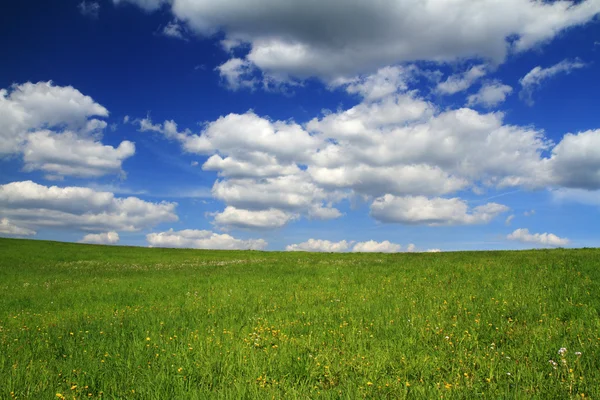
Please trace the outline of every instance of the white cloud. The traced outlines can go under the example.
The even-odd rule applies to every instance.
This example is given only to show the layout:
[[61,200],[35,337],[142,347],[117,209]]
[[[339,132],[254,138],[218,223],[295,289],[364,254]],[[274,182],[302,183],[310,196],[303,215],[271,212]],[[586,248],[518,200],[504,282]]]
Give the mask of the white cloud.
[[429,249],[425,252],[432,253],[437,253],[441,252],[441,250],[436,248],[432,249]]
[[241,209],[231,206],[227,206],[223,212],[214,214],[214,224],[227,228],[269,229],[280,228],[292,220],[297,218],[297,215],[274,208],[256,211],[252,210]]
[[175,38],[183,40],[187,40],[187,39],[184,35],[184,29],[181,24],[177,21],[176,20],[168,23],[161,31],[162,35],[173,38]]
[[70,132],[64,132],[59,134],[46,130],[30,133],[23,149],[23,159],[25,163],[24,171],[41,170],[51,175],[60,176],[93,177],[98,177],[108,174],[122,174],[122,162],[135,154],[135,145],[129,141],[124,141],[116,148],[98,142],[80,138],[77,134]]
[[544,81],[561,73],[569,74],[574,70],[583,68],[588,65],[578,60],[564,60],[548,68],[542,68],[541,66],[537,66],[520,79],[519,83],[521,84],[522,88],[519,95],[525,102],[531,105],[533,104],[532,93],[541,86]]
[[258,80],[252,77],[254,67],[249,61],[238,58],[232,58],[217,67],[216,68],[227,88],[233,90],[237,90],[241,88],[247,88],[252,89],[258,84]]
[[569,188],[579,188],[591,190],[596,189],[600,189],[600,129],[598,130],[591,130],[574,134],[566,134],[561,141],[552,151],[552,163],[553,175],[557,184]]
[[555,189],[550,192],[554,201],[561,202],[570,202],[588,205],[596,206],[600,206],[600,191],[594,191],[582,189],[575,189],[561,188],[559,189]]
[[420,72],[416,67],[412,66],[405,67],[401,66],[388,66],[378,70],[377,72],[371,75],[359,76],[350,79],[344,78],[339,78],[329,83],[332,88],[343,86],[349,94],[358,94],[367,101],[374,101],[380,99],[398,92],[402,92],[408,90],[408,82],[414,79],[414,75]]
[[513,90],[510,86],[494,81],[495,82],[488,83],[482,86],[479,91],[475,94],[468,96],[467,101],[467,106],[481,105],[489,108],[494,107],[505,101],[507,96],[511,94]]
[[84,0],[80,4],[79,2],[78,8],[81,14],[87,17],[94,18],[94,19],[99,17],[100,4],[96,1],[89,1],[89,2]]
[[299,214],[318,219],[329,219],[341,216],[340,210],[330,207],[330,201],[344,197],[334,191],[326,191],[315,184],[308,173],[300,168],[301,163],[306,163],[317,150],[322,140],[312,136],[296,123],[268,120],[249,112],[243,115],[231,114],[208,124],[200,135],[187,131],[179,132],[176,123],[167,120],[164,124],[154,124],[147,118],[139,121],[141,131],[153,131],[162,133],[167,138],[179,141],[185,151],[200,154],[213,154],[202,166],[203,170],[216,171],[222,179],[215,181],[212,190],[213,196],[230,206],[223,212],[215,215],[215,222],[222,226],[266,228],[279,227],[297,218]]
[[119,242],[119,236],[117,232],[111,231],[110,232],[95,234],[87,234],[79,241],[80,243],[97,244],[102,244],[106,245],[111,244],[115,244]]
[[[199,0],[127,0],[147,10],[168,4],[174,17],[186,22],[190,29],[207,36],[223,32],[226,40],[247,43],[249,51],[245,58],[267,74],[301,77],[317,76],[326,79],[372,72],[384,66],[417,60],[432,61],[451,61],[468,58],[482,58],[502,62],[509,51],[523,51],[549,41],[568,28],[584,24],[592,20],[600,10],[600,5],[594,0],[575,2],[567,1],[545,2],[531,0],[483,1],[461,0],[449,2],[417,2],[406,0],[396,0],[388,2],[366,2],[362,0],[327,0],[318,2],[269,0],[223,0],[219,1]],[[124,0],[112,0],[118,3]]]
[[234,250],[262,250],[267,247],[267,242],[262,239],[253,239],[245,240],[237,239],[227,234],[219,234],[205,230],[193,230],[189,229],[178,231],[171,229],[169,231],[149,234],[146,237],[149,244],[154,247],[194,248],[199,249]]
[[507,236],[507,239],[517,241],[524,243],[529,243],[537,245],[545,246],[549,246],[556,247],[568,245],[570,241],[566,238],[561,238],[551,233],[537,233],[533,234],[529,233],[528,229],[518,229],[513,232]]
[[338,209],[331,207],[325,207],[318,205],[313,205],[308,212],[308,217],[312,219],[323,220],[335,219],[340,217],[343,215]]
[[544,187],[551,179],[548,161],[541,158],[540,153],[549,148],[550,143],[541,132],[528,127],[511,126],[503,124],[504,115],[500,113],[481,114],[468,108],[439,112],[430,104],[412,95],[392,95],[375,103],[362,103],[350,109],[327,115],[321,119],[314,119],[307,124],[307,130],[336,141],[328,141],[313,157],[307,169],[315,181],[322,185],[341,189],[350,188],[361,194],[380,196],[387,193],[398,195],[438,195],[451,193],[468,187],[479,181],[488,186],[515,186]]
[[417,248],[416,249],[416,245],[415,245],[411,243],[411,244],[408,245],[406,251],[409,252],[415,252]]
[[13,224],[10,220],[6,218],[2,218],[0,221],[0,236],[31,236],[37,233],[33,230],[17,226]]
[[534,215],[535,215],[536,212],[533,208],[532,210],[526,211],[522,214],[527,217]]
[[468,89],[472,84],[487,74],[487,65],[476,65],[463,73],[451,75],[447,80],[438,84],[436,88],[437,92],[442,94],[451,95]]
[[392,243],[388,241],[378,242],[371,240],[369,241],[356,243],[352,248],[352,252],[370,252],[391,253],[395,253],[400,251],[402,245]]
[[102,132],[107,126],[106,122],[89,117],[108,117],[108,111],[90,97],[69,86],[65,87],[56,86],[51,82],[15,84],[8,90],[4,89],[0,90],[0,156],[22,155],[25,162],[25,171],[41,170],[56,178],[64,176],[96,177],[108,174],[122,174],[122,162],[136,153],[133,142],[124,141],[116,148],[101,143]]
[[514,213],[513,215],[510,215],[506,218],[505,223],[506,226],[509,226],[514,218],[515,218],[515,217]]
[[73,187],[43,186],[30,181],[24,181],[0,185],[0,217],[7,218],[13,223],[28,229],[53,228],[66,228],[87,231],[136,231],[154,226],[162,222],[172,222],[178,219],[175,213],[176,203],[170,203],[166,202],[156,203],[147,202],[135,197],[117,198],[110,192],[102,192],[82,187]]
[[298,251],[321,252],[343,252],[347,251],[350,245],[347,241],[343,240],[339,242],[332,242],[328,240],[312,239],[312,238],[307,241],[302,243],[289,245],[286,247],[286,251]]
[[447,199],[443,198],[434,198],[430,199],[423,196],[409,197],[397,197],[388,194],[382,197],[375,199],[371,206],[371,216],[382,222],[410,224],[445,225],[466,225],[487,223],[500,214],[509,210],[506,206],[495,203],[490,203],[476,207],[470,210],[466,202],[458,198]]
[[[530,189],[553,187],[600,188],[600,150],[600,130],[567,135],[557,146],[540,131],[530,126],[507,125],[501,112],[481,112],[468,108],[441,110],[414,92],[404,90],[404,72],[398,69],[355,80],[340,80],[335,84],[365,96],[362,102],[348,109],[324,113],[301,126],[292,120],[275,121],[249,111],[244,114],[230,114],[204,124],[201,131],[180,130],[174,120],[155,125],[149,118],[137,120],[141,131],[159,132],[167,139],[177,141],[185,152],[209,156],[202,169],[217,172],[218,178],[212,187],[212,195],[231,209],[213,215],[225,226],[276,228],[301,217],[326,219],[343,216],[336,207],[341,201],[358,197],[373,202],[372,215],[380,220],[397,219],[405,223],[436,224],[436,214],[430,219],[395,215],[391,208],[379,209],[388,198],[417,199],[426,208],[459,210],[456,215],[446,210],[439,223],[456,224],[487,223],[500,210],[485,211],[482,205],[470,213],[465,202],[459,199],[439,199],[467,189],[480,194],[487,188],[520,187]],[[387,87],[399,85],[394,93]],[[261,220],[255,224],[250,220],[255,217]]]

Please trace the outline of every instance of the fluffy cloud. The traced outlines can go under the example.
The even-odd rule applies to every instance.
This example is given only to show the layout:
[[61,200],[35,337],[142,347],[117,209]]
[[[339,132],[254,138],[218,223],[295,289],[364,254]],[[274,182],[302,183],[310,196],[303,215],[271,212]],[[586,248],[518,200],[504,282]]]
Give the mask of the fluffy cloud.
[[600,190],[593,191],[582,189],[573,189],[562,188],[554,190],[550,192],[554,201],[561,202],[572,202],[587,205],[600,206]]
[[280,228],[292,220],[297,218],[297,215],[277,209],[271,208],[264,210],[251,210],[241,209],[231,206],[227,206],[223,212],[214,214],[214,224],[227,228],[269,229]]
[[481,114],[471,109],[465,108],[438,113],[432,105],[410,95],[397,95],[372,104],[362,103],[348,110],[328,115],[321,119],[315,119],[307,124],[307,128],[325,137],[335,139],[314,155],[308,171],[316,182],[341,188],[351,188],[362,194],[380,196],[387,193],[398,195],[440,195],[454,192],[468,187],[479,181],[485,185],[505,187],[520,185],[538,187],[548,184],[550,177],[547,161],[540,157],[541,152],[549,148],[550,144],[544,137],[542,131],[503,124],[504,115],[500,113]]
[[97,244],[104,244],[106,245],[111,244],[115,244],[119,242],[119,236],[117,232],[112,231],[104,233],[96,234],[87,234],[79,241],[80,243]]
[[486,75],[487,71],[487,67],[484,65],[478,65],[473,67],[463,73],[450,76],[447,80],[438,84],[436,88],[437,92],[442,94],[451,95],[463,91],[467,89],[480,78]]
[[232,90],[237,90],[241,88],[254,88],[258,82],[252,75],[254,67],[249,61],[238,58],[232,58],[227,61],[216,68],[219,73],[221,78],[227,87]]
[[[245,58],[267,74],[300,77],[316,76],[326,79],[372,72],[381,67],[414,60],[448,61],[470,57],[490,59],[500,63],[509,51],[523,51],[550,40],[567,28],[588,23],[600,12],[600,4],[593,0],[544,2],[531,0],[484,1],[459,0],[451,2],[418,2],[403,0],[387,2],[365,2],[361,0],[330,0],[317,2],[268,0],[223,0],[218,2],[207,0],[126,0],[148,10],[168,4],[173,15],[188,24],[191,29],[203,35],[212,35],[223,31],[228,41],[248,43],[249,51]],[[124,0],[112,0],[117,3]]]
[[392,243],[388,241],[378,242],[371,240],[369,241],[356,243],[352,248],[352,252],[370,252],[391,253],[395,253],[400,251],[402,245]]
[[[307,241],[302,243],[289,245],[286,247],[286,251],[298,251],[321,252],[347,252],[345,251],[368,253],[396,253],[401,251],[401,245],[385,241],[379,242],[372,240],[354,243],[355,242],[343,240],[339,242],[332,242],[327,240],[313,239],[312,238]],[[409,244],[406,251],[411,252],[416,251],[416,246],[413,244]]]
[[169,231],[149,234],[146,237],[149,244],[154,247],[196,248],[201,249],[236,250],[262,250],[267,247],[267,242],[262,239],[257,239],[243,240],[237,239],[227,234],[219,234],[204,230],[194,230],[188,229],[180,231],[174,231],[171,228]]
[[532,93],[538,88],[539,88],[544,81],[558,74],[562,73],[569,74],[574,70],[582,68],[586,66],[586,64],[577,60],[574,61],[570,60],[564,60],[548,68],[542,68],[541,66],[537,66],[529,72],[519,81],[522,87],[522,91],[519,94],[522,99],[531,105],[533,104]]
[[[445,198],[466,189],[480,194],[488,188],[521,187],[531,189],[551,187],[600,188],[600,143],[600,130],[567,135],[556,145],[545,136],[543,131],[534,128],[506,124],[502,112],[479,112],[470,108],[440,110],[413,91],[408,91],[408,83],[418,72],[409,67],[379,71],[374,76],[348,80],[337,80],[336,85],[364,97],[362,102],[348,109],[325,113],[301,125],[291,121],[275,121],[251,112],[227,115],[205,124],[200,132],[179,129],[174,121],[155,124],[147,118],[137,121],[141,131],[158,132],[168,139],[179,142],[184,152],[209,156],[202,166],[205,171],[216,171],[218,178],[211,189],[213,197],[224,202],[227,209],[214,215],[216,224],[224,227],[277,228],[301,217],[327,219],[343,216],[336,206],[343,200],[357,197],[373,202],[370,215],[382,221],[428,224],[465,224],[486,223],[505,209],[494,203],[469,211],[465,201]],[[498,83],[500,92],[508,92]],[[402,207],[390,206],[398,202],[402,203]]]
[[600,189],[600,130],[591,130],[575,134],[566,134],[561,141],[552,151],[552,168],[556,183],[566,188]]
[[96,116],[107,117],[109,112],[102,106],[72,87],[55,86],[52,82],[41,82],[14,85],[8,90],[4,89],[0,90],[0,156],[23,155],[26,171],[39,170],[46,172],[51,177],[61,177],[66,175],[85,177],[96,177],[108,174],[122,174],[122,162],[136,153],[134,144],[125,140],[116,148],[101,144],[102,131],[106,128],[107,123],[90,117]]
[[187,39],[184,35],[184,31],[182,26],[181,25],[178,21],[170,21],[162,30],[162,35],[169,37],[183,40],[187,40]]
[[533,234],[529,233],[528,229],[518,229],[513,232],[507,236],[507,239],[517,241],[524,243],[528,243],[537,245],[557,247],[562,246],[569,244],[569,239],[559,237],[554,234],[550,233],[537,233]]
[[467,106],[481,105],[489,108],[494,107],[505,101],[506,97],[511,94],[513,90],[512,87],[503,84],[499,82],[491,82],[483,85],[477,93],[467,97]]
[[377,72],[371,75],[362,76],[358,76],[351,78],[338,78],[330,83],[331,88],[340,87],[344,87],[349,94],[358,94],[367,101],[374,101],[393,94],[397,92],[402,92],[408,90],[408,82],[412,81],[417,74],[422,73],[414,66],[402,67],[404,66],[388,66],[378,70]]
[[449,225],[464,225],[488,223],[499,214],[510,210],[506,206],[495,203],[490,203],[476,207],[470,210],[466,202],[457,198],[446,199],[442,198],[434,198],[430,199],[422,196],[412,197],[396,197],[389,194],[374,200],[371,206],[371,215],[378,221],[408,224]]
[[29,236],[37,234],[34,230],[29,229],[17,226],[13,224],[10,220],[6,218],[2,218],[0,221],[0,236]]
[[317,219],[329,219],[341,216],[341,212],[331,206],[330,202],[343,198],[344,194],[322,188],[315,184],[309,174],[301,168],[319,148],[323,140],[311,135],[295,123],[269,120],[249,112],[242,115],[230,114],[206,125],[202,134],[195,134],[187,130],[180,132],[173,120],[160,124],[154,124],[148,119],[139,120],[140,131],[153,131],[162,133],[166,138],[180,142],[185,151],[198,154],[212,154],[202,166],[203,170],[216,171],[221,178],[214,183],[212,193],[214,197],[226,203],[228,207],[222,212],[214,215],[216,224],[224,227],[251,228],[278,228],[302,215]]
[[155,203],[147,202],[135,197],[117,198],[110,192],[101,192],[82,187],[71,187],[43,186],[30,181],[24,181],[0,185],[0,217],[7,218],[13,223],[28,229],[51,228],[66,228],[87,231],[136,231],[154,226],[162,222],[176,221],[178,219],[175,213],[176,203]]
[[42,170],[51,176],[97,177],[109,174],[122,174],[123,172],[121,168],[123,161],[135,154],[135,147],[132,142],[124,141],[116,148],[83,138],[71,132],[66,132],[59,134],[46,130],[30,133],[23,149],[23,159],[25,164],[24,171]]
[[347,241],[343,240],[339,242],[332,242],[327,240],[313,239],[312,238],[307,241],[302,243],[289,245],[286,247],[286,251],[298,251],[321,252],[342,252],[347,251],[350,245]]

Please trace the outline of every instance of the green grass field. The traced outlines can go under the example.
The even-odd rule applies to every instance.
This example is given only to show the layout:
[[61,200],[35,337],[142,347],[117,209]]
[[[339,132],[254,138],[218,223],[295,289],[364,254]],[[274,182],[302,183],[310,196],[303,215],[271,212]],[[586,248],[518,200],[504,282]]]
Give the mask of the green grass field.
[[97,246],[37,241],[0,239],[0,399],[104,398],[159,399],[252,398],[299,399],[318,398],[440,398],[539,399],[600,398],[600,249],[505,252],[468,252],[425,254],[328,254],[179,250]]

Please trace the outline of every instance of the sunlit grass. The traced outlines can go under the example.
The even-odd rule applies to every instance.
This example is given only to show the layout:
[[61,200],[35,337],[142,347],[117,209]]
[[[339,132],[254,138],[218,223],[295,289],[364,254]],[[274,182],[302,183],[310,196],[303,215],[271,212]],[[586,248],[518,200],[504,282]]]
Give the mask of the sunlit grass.
[[178,399],[237,398],[520,398],[527,399],[600,398],[600,251],[592,249],[513,252],[483,252],[423,254],[322,254],[198,251],[95,246],[49,242],[0,239],[0,399],[100,398]]

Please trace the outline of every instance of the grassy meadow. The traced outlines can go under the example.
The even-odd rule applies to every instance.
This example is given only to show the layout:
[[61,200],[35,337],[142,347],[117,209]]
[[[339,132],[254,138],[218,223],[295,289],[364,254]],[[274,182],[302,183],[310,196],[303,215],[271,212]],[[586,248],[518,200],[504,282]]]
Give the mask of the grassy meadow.
[[0,399],[201,399],[212,398],[247,399],[372,398],[376,399],[429,398],[541,399],[600,398],[600,249],[402,254],[327,254],[237,251],[211,251],[112,247],[25,240],[0,239]]

